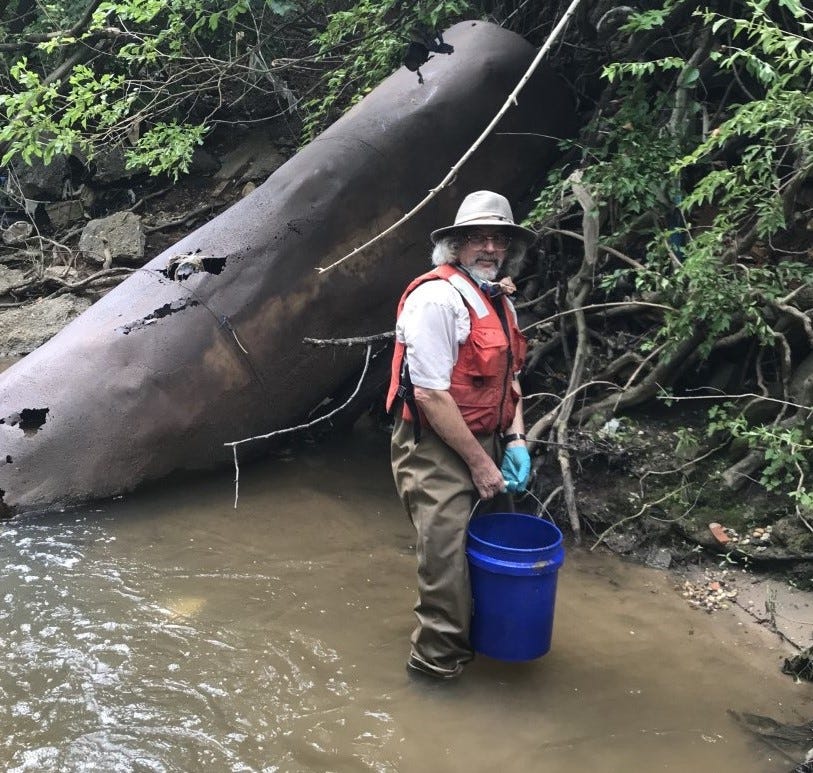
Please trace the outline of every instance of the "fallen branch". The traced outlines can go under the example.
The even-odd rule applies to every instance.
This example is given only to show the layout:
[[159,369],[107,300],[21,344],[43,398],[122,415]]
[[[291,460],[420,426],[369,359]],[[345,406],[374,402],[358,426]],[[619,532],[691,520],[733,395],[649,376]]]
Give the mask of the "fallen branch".
[[[61,286],[55,291],[36,300],[43,300],[51,298],[57,295],[81,289],[103,278],[112,277],[125,273],[131,273],[139,269],[119,267],[117,268],[104,269],[76,282],[67,282],[59,277],[51,276],[37,280],[33,280],[8,288],[4,294],[12,294],[22,291],[45,287],[50,284],[57,284]],[[29,301],[23,301],[13,306],[25,305]],[[10,306],[1,306],[0,308],[9,308]]]
[[[647,270],[645,266],[632,258],[611,247],[598,243],[598,249],[611,255],[626,263],[637,270],[643,271]],[[585,237],[577,232],[549,227],[544,227],[540,230],[550,233],[567,236],[583,242]]]
[[638,385],[621,393],[618,397],[608,397],[594,404],[583,408],[574,415],[576,421],[581,422],[595,415],[599,415],[606,420],[620,410],[642,403],[652,398],[661,390],[672,383],[681,367],[692,356],[703,339],[704,333],[698,330],[675,349],[669,357],[657,363]]
[[775,309],[788,315],[797,320],[802,324],[810,344],[813,348],[813,322],[807,314],[795,307],[778,301],[777,301],[770,304]]
[[584,234],[584,255],[580,268],[568,283],[566,300],[569,307],[576,311],[577,345],[567,393],[560,405],[553,428],[559,445],[557,455],[562,475],[562,483],[568,516],[576,545],[581,545],[581,530],[570,461],[567,426],[572,412],[576,394],[579,390],[590,352],[588,329],[583,309],[584,303],[593,285],[593,277],[598,257],[598,238],[600,230],[600,221],[599,207],[592,194],[582,182],[581,172],[570,175],[571,187],[583,211],[582,226]]

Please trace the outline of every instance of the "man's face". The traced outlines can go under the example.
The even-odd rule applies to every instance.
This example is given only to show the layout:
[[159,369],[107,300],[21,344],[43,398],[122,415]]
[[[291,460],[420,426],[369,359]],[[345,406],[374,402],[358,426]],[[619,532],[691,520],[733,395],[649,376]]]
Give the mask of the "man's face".
[[470,271],[475,278],[481,281],[494,281],[504,261],[507,249],[510,244],[510,235],[498,228],[479,227],[467,230],[462,234],[460,247],[458,253],[458,259],[461,265]]

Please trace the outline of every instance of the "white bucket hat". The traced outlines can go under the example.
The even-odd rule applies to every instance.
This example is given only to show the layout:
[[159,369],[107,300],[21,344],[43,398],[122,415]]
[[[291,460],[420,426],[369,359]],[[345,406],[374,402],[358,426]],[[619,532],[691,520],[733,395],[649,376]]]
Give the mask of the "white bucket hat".
[[523,242],[525,247],[530,246],[536,239],[536,232],[518,225],[514,221],[510,204],[504,196],[494,192],[484,190],[473,192],[465,197],[458,210],[453,225],[434,230],[430,236],[433,243],[437,243],[439,239],[461,229],[478,226],[501,226],[510,232],[512,238]]

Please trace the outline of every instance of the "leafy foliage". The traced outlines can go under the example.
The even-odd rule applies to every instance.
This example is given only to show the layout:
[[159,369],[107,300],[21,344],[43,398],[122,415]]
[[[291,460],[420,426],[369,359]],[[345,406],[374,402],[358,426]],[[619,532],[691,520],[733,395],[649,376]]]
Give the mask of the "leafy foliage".
[[331,14],[325,29],[315,37],[314,43],[318,48],[318,60],[332,65],[324,83],[324,89],[306,103],[307,116],[304,126],[303,136],[308,141],[342,110],[357,103],[376,85],[400,65],[404,50],[412,35],[419,29],[441,30],[452,21],[471,11],[473,4],[465,0],[422,0],[406,4],[398,0],[360,0],[352,6]]
[[813,489],[806,482],[813,471],[813,442],[801,427],[784,427],[751,424],[735,405],[728,403],[721,405],[710,408],[707,429],[709,435],[722,431],[733,438],[745,440],[750,448],[759,449],[764,453],[765,463],[761,473],[760,482],[769,491],[786,491],[803,511],[813,515]]
[[154,174],[169,172],[175,176],[188,168],[192,150],[215,125],[228,119],[229,104],[250,93],[279,96],[286,88],[277,73],[285,67],[266,64],[285,52],[286,39],[271,33],[302,11],[299,3],[272,0],[105,0],[90,8],[56,0],[35,17],[23,33],[31,40],[26,55],[9,58],[0,98],[2,163],[17,155],[27,161],[39,157],[47,163],[55,154],[76,151],[91,159],[100,146],[124,145],[131,165],[144,165]]
[[[711,3],[695,11],[687,28],[671,39],[666,25],[679,3],[666,1],[629,17],[624,29],[630,34],[651,33],[652,47],[646,54],[606,64],[603,71],[606,86],[600,111],[575,143],[563,143],[568,165],[554,173],[540,194],[529,220],[549,224],[568,210],[569,178],[574,165],[602,210],[601,244],[632,252],[636,266],[617,268],[617,261],[606,256],[595,283],[608,294],[621,288],[669,307],[661,323],[637,338],[641,357],[657,349],[664,361],[689,340],[701,339],[695,355],[706,359],[726,336],[756,342],[755,380],[765,377],[759,370],[762,353],[777,349],[786,369],[794,355],[777,321],[784,314],[795,315],[793,324],[810,327],[810,310],[792,305],[802,289],[813,286],[813,269],[804,252],[784,255],[772,242],[788,234],[797,190],[813,171],[813,15],[796,0],[741,0],[733,3]],[[786,427],[748,423],[735,408],[713,412],[709,427],[745,441],[764,455],[762,482],[768,489],[787,491],[799,505],[810,509],[811,429],[804,410],[797,410],[798,421]],[[776,374],[774,387],[781,396],[790,375]]]

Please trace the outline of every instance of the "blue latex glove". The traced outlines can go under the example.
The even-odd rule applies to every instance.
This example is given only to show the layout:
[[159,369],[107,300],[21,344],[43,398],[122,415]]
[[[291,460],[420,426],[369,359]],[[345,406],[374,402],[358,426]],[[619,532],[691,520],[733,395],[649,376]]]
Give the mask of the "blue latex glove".
[[525,446],[515,446],[506,448],[502,459],[501,470],[508,492],[513,493],[524,491],[529,480],[531,469],[531,460],[529,452]]

